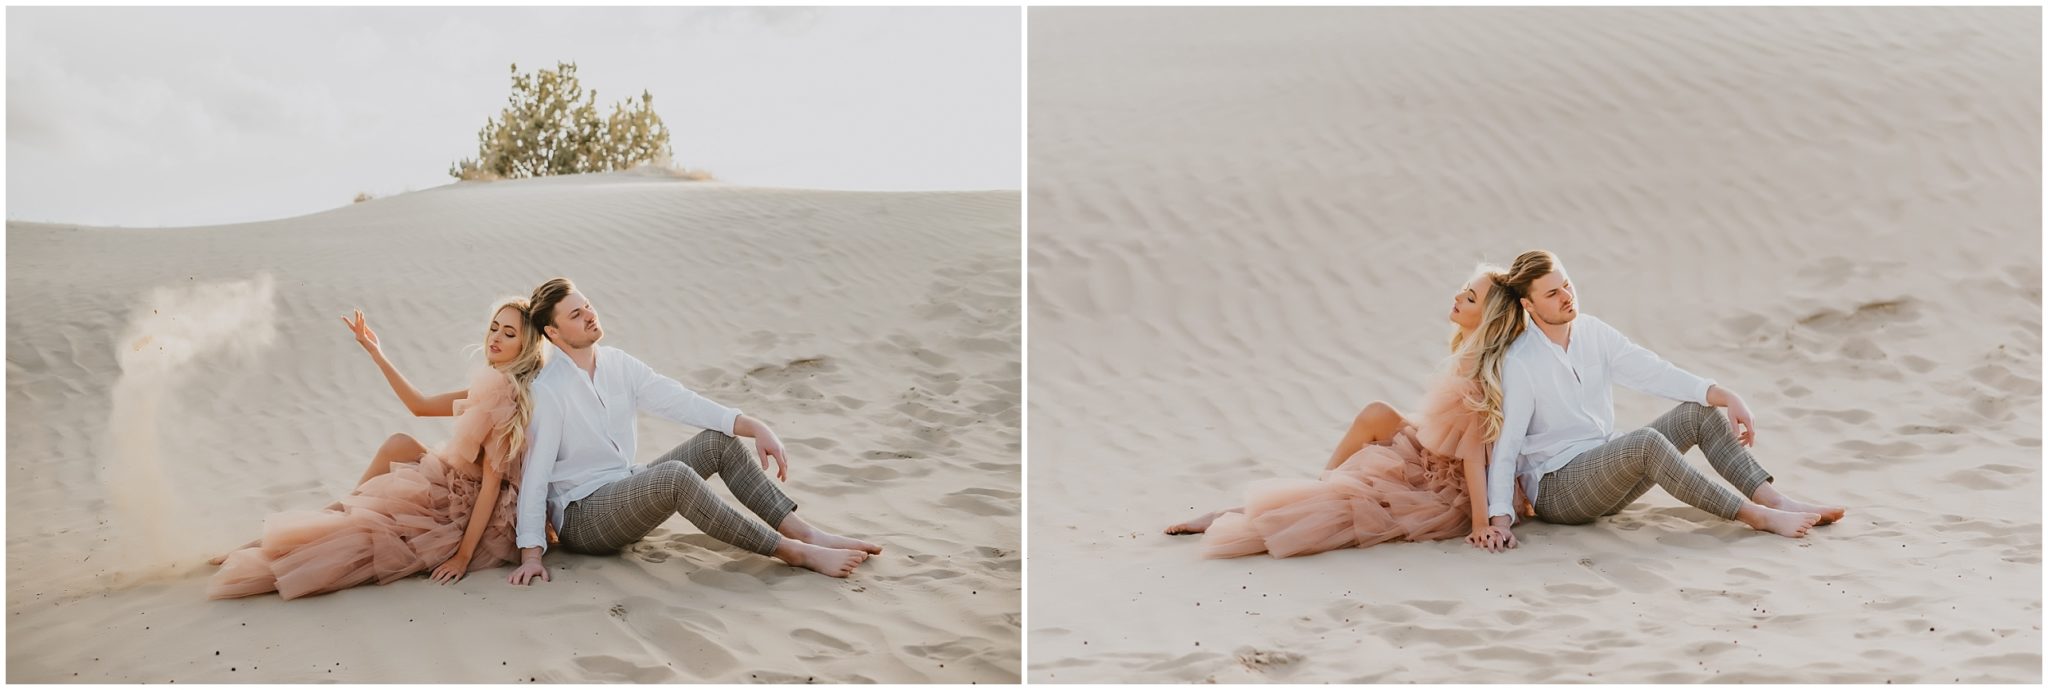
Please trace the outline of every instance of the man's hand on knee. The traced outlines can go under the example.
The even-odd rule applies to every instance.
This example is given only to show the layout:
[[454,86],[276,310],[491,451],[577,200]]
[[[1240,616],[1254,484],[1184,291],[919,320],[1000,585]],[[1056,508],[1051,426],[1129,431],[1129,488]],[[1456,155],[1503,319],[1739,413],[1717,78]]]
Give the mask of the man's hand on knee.
[[764,428],[755,438],[757,449],[764,472],[769,470],[771,457],[775,466],[775,475],[778,481],[786,481],[788,468],[786,453],[779,439],[772,431],[768,431]]

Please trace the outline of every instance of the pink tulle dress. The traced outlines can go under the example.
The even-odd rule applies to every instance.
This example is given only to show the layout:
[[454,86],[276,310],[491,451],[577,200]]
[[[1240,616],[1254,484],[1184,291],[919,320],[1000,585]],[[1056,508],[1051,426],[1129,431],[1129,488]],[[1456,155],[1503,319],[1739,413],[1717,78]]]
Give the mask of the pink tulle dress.
[[265,519],[259,545],[232,552],[208,584],[207,597],[215,599],[240,597],[276,591],[285,599],[331,592],[371,582],[383,584],[434,568],[456,554],[481,492],[482,466],[498,467],[501,488],[469,566],[470,572],[516,562],[514,526],[521,457],[506,445],[514,411],[512,382],[505,373],[486,367],[474,373],[465,399],[454,402],[455,434],[443,448],[423,454],[416,462],[393,462],[388,473],[370,479],[341,500],[339,510],[297,510],[274,514]]
[[1477,387],[1469,380],[1446,370],[1432,383],[1419,410],[1391,441],[1366,446],[1316,480],[1279,479],[1258,481],[1247,488],[1243,514],[1229,513],[1217,518],[1205,533],[1201,550],[1206,558],[1228,558],[1264,553],[1280,558],[1399,540],[1430,541],[1469,535],[1471,516],[1464,461],[1472,457],[1484,462],[1489,451],[1479,414],[1466,409],[1463,401]]

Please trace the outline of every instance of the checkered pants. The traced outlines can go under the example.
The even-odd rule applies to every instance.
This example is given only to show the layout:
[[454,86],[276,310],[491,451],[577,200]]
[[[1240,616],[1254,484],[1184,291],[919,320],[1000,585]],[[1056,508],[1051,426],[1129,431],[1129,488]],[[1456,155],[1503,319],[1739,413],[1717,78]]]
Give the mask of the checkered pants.
[[[1650,424],[1583,453],[1540,480],[1535,505],[1538,519],[1558,524],[1585,524],[1598,517],[1614,515],[1643,495],[1653,485],[1660,486],[1683,502],[1726,519],[1733,519],[1747,496],[1772,478],[1736,439],[1726,417],[1713,408],[1690,402],[1681,404]],[[1682,455],[1695,446],[1701,447],[1715,471],[1740,491],[1739,495],[1713,482],[1687,464]]]
[[[781,538],[774,528],[797,507],[794,502],[775,487],[739,439],[707,429],[627,478],[611,483],[567,506],[559,536],[563,547],[579,554],[610,554],[640,539],[678,512],[704,532],[719,540],[762,555],[771,555]],[[747,518],[715,496],[707,480],[713,473],[719,475],[738,500],[767,524]]]

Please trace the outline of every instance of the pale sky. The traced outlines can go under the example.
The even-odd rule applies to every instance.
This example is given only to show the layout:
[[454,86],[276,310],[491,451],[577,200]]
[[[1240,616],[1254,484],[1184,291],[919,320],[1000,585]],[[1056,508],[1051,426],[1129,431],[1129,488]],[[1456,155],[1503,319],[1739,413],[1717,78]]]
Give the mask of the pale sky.
[[743,185],[865,190],[1017,189],[1021,187],[1021,18],[1017,8],[360,8],[7,8],[7,219],[92,225],[181,226],[292,217],[345,205],[360,191],[382,196],[448,184],[449,163],[476,154],[478,130],[507,102],[511,62],[525,71],[576,61],[584,88],[597,90],[599,108],[647,89],[671,133],[677,163]]

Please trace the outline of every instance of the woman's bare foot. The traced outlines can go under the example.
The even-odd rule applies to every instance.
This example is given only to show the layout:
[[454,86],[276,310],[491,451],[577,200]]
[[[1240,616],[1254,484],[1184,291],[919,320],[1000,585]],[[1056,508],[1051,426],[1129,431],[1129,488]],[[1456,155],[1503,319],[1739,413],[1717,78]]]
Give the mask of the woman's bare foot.
[[1204,533],[1215,520],[1227,511],[1214,511],[1171,526],[1165,529],[1165,534],[1172,535],[1198,534]]
[[1769,532],[1791,538],[1802,538],[1822,518],[1819,514],[1807,512],[1790,512],[1769,507],[1754,503],[1746,503],[1738,514],[1737,519],[1756,530]]
[[[234,552],[230,552],[224,553],[209,560],[208,564],[217,566],[223,564],[226,559]],[[257,547],[261,542],[260,538],[247,543],[234,550],[236,551]]]
[[873,555],[879,555],[884,550],[881,546],[862,540],[835,534],[817,528],[802,520],[792,513],[784,519],[778,529],[782,536],[808,544],[828,548],[858,551]]
[[868,553],[857,550],[834,548],[808,544],[792,539],[784,539],[776,546],[774,556],[791,566],[804,568],[829,576],[843,578],[847,577],[868,557]]

